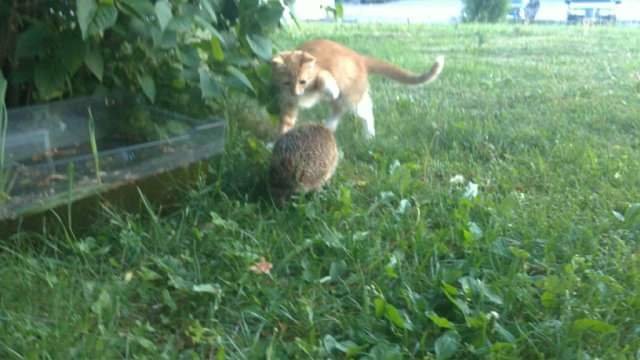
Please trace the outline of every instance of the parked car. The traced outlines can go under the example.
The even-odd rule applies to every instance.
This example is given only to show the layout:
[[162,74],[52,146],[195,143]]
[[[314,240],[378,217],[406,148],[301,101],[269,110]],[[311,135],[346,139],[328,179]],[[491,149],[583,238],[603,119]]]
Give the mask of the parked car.
[[567,23],[580,23],[586,21],[600,23],[612,23],[616,21],[617,5],[621,3],[621,0],[564,0],[568,7],[567,10]]
[[510,6],[508,13],[508,18],[514,21],[518,22],[523,21],[524,17],[524,13],[525,3],[523,0],[512,0]]
[[533,22],[537,14],[540,4],[540,0],[511,0],[511,4],[508,13],[507,17],[513,21],[518,22],[526,21],[527,22]]

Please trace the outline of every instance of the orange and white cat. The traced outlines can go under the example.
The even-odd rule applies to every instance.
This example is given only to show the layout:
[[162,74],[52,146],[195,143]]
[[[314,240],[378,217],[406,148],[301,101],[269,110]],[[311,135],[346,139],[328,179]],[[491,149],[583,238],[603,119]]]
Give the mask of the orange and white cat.
[[332,114],[324,124],[334,132],[342,115],[352,110],[363,122],[365,133],[369,139],[375,136],[373,105],[369,92],[368,74],[379,74],[401,83],[413,85],[431,82],[439,76],[444,66],[444,56],[438,56],[429,71],[419,75],[413,74],[386,62],[362,55],[338,43],[327,40],[312,40],[301,45],[297,50],[281,52],[272,59],[273,78],[280,90],[280,132],[285,133],[295,125],[299,108],[310,108],[325,98],[331,102]]

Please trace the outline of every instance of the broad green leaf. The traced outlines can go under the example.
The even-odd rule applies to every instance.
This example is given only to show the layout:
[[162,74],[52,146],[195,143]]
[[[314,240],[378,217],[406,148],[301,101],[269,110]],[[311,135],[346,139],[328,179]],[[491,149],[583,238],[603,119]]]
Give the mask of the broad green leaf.
[[200,88],[203,98],[207,99],[210,98],[214,98],[220,96],[222,92],[218,83],[212,76],[210,72],[205,68],[200,68],[199,70]]
[[223,346],[220,346],[218,349],[217,353],[216,351],[216,360],[224,360],[225,358],[225,350]]
[[501,298],[490,290],[482,280],[474,278],[467,276],[458,279],[461,285],[465,294],[469,296],[473,294],[476,294],[496,304],[501,305],[503,302]]
[[258,22],[262,28],[268,30],[273,29],[280,24],[284,9],[278,2],[271,2],[266,5],[260,6],[256,12],[254,12],[254,21]]
[[505,341],[509,343],[513,343],[516,340],[514,335],[501,325],[499,323],[495,323],[495,330],[499,337],[500,337]]
[[101,34],[111,27],[117,22],[118,12],[115,6],[105,5],[100,5],[97,9],[94,16],[91,20],[88,30],[88,35]]
[[34,73],[34,81],[40,98],[44,100],[49,100],[62,95],[64,91],[66,76],[64,66],[57,61],[53,60],[52,61],[39,63],[35,68]]
[[167,27],[169,29],[171,29],[177,32],[186,32],[192,29],[193,25],[193,21],[191,19],[184,16],[174,16],[169,23]]
[[221,44],[220,40],[216,37],[212,37],[211,42],[211,47],[212,53],[214,60],[219,61],[223,61],[225,57],[224,54]]
[[435,343],[435,347],[436,359],[440,360],[447,359],[451,358],[458,350],[460,346],[460,339],[459,335],[455,332],[451,331],[447,331],[447,332],[438,338]]
[[380,298],[376,298],[374,301],[375,315],[379,318],[383,316],[385,312],[385,308],[386,302],[384,299]]
[[255,92],[255,90],[253,86],[249,80],[244,73],[235,67],[233,66],[228,66],[227,69],[228,73],[232,75],[237,79],[244,85],[253,92]]
[[402,352],[399,346],[395,344],[392,345],[384,342],[379,342],[369,351],[367,359],[396,360],[402,360],[403,356]]
[[163,289],[162,294],[164,304],[168,306],[172,312],[177,310],[177,306],[175,302],[167,289]]
[[152,16],[155,10],[153,5],[150,1],[146,0],[124,0],[118,2],[119,8],[125,13],[130,16],[134,16],[143,21],[147,16]]
[[579,319],[574,321],[572,329],[579,332],[590,331],[601,333],[607,333],[614,332],[617,330],[616,326],[610,324],[600,320],[594,319],[582,318],[584,319]]
[[134,340],[141,346],[145,349],[151,351],[156,350],[156,345],[150,340],[144,337],[140,336],[133,336]]
[[77,32],[64,32],[60,37],[60,41],[55,50],[55,54],[64,66],[68,74],[71,76],[78,70],[85,60],[85,44],[82,40]]
[[100,294],[97,300],[91,305],[91,309],[95,314],[100,315],[101,315],[103,311],[108,309],[110,308],[112,304],[112,300],[110,294],[109,296],[109,292],[103,289]]
[[154,79],[150,75],[145,73],[138,77],[138,81],[146,97],[153,103],[155,100],[156,92],[156,88]]
[[78,23],[82,34],[82,38],[85,39],[88,37],[89,26],[98,8],[98,5],[95,0],[76,0],[76,10]]
[[452,329],[456,326],[446,318],[439,316],[434,312],[429,312],[428,314],[427,312],[427,317],[437,326],[441,328]]
[[458,290],[453,286],[445,282],[442,282],[442,288],[443,292],[447,295],[455,296],[458,294]]
[[199,16],[195,16],[194,19],[195,23],[199,25],[209,32],[211,35],[216,37],[217,38],[224,44],[225,40],[221,33],[208,22],[206,20]]
[[385,317],[393,324],[398,328],[410,330],[412,327],[411,323],[407,322],[399,310],[392,305],[387,303],[385,306]]
[[250,47],[255,54],[260,58],[264,60],[270,60],[272,57],[272,45],[271,40],[267,38],[256,34],[246,35],[246,39]]
[[102,82],[104,69],[104,61],[101,53],[99,49],[92,49],[87,51],[85,55],[84,62],[88,69]]
[[175,48],[178,44],[178,37],[176,31],[171,29],[166,29],[162,34],[160,38],[160,42],[159,46],[164,49],[171,49]]
[[173,15],[172,16],[171,4],[166,0],[160,0],[155,3],[155,13],[159,24],[162,31],[165,29],[171,20]]
[[18,59],[37,55],[46,50],[48,46],[49,32],[46,26],[36,23],[23,32],[21,32],[17,39],[16,45],[15,56]]
[[325,335],[322,342],[323,342],[323,346],[326,352],[329,353],[331,352],[338,347],[338,342],[332,335],[328,334],[326,335]]
[[206,11],[209,16],[211,21],[214,23],[218,22],[217,21],[217,17],[215,12],[212,6],[211,1],[212,0],[201,0],[201,4]]

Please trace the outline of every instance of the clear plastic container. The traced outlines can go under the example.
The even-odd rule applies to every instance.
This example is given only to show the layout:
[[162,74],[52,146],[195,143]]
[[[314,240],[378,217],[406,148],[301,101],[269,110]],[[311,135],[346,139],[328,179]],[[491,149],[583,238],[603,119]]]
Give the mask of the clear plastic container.
[[[226,122],[220,119],[212,118],[200,120],[157,108],[139,104],[122,97],[89,97],[9,110],[7,135],[5,141],[5,166],[0,171],[0,219],[10,219],[45,210],[155,175],[192,164],[223,151],[224,145]],[[96,144],[97,151],[93,152],[92,141]],[[88,125],[93,118],[93,128]]]

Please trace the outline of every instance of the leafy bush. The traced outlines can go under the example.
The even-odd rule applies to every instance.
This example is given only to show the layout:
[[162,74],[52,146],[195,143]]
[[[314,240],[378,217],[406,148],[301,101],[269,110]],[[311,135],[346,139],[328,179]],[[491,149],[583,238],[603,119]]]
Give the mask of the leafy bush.
[[467,22],[497,22],[504,19],[507,13],[509,5],[509,0],[463,0],[464,6],[463,15],[463,20]]
[[200,98],[217,102],[231,92],[238,91],[268,101],[269,67],[265,61],[272,56],[272,44],[267,35],[279,25],[285,4],[279,0],[42,0],[13,0],[0,3],[0,66],[8,81],[7,105],[14,106],[74,96],[123,89],[144,94],[149,101],[167,103],[189,109]]

